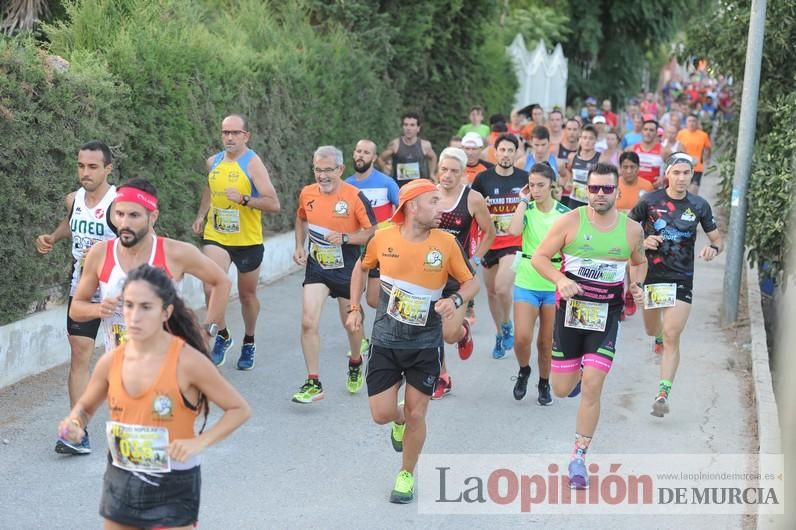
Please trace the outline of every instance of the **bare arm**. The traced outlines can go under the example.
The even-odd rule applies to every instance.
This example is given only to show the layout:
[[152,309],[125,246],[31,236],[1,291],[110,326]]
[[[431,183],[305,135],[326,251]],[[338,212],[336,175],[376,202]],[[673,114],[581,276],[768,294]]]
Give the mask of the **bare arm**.
[[195,438],[174,440],[169,445],[169,456],[179,461],[185,461],[210,446],[222,440],[247,421],[251,414],[249,405],[236,389],[224,378],[208,358],[189,346],[185,346],[180,355],[178,370],[178,378],[189,386],[195,387],[211,402],[221,408],[224,412],[221,418],[209,428]]
[[429,175],[432,180],[436,180],[436,175],[437,157],[434,151],[430,142],[426,140],[422,140],[422,145],[424,154],[428,164]]
[[165,241],[169,247],[166,254],[176,261],[183,272],[190,274],[202,281],[205,287],[209,287],[210,293],[207,304],[206,323],[223,323],[227,303],[231,287],[231,283],[227,275],[218,265],[192,245],[184,242],[169,239]]
[[522,235],[524,228],[524,221],[525,213],[529,205],[527,201],[529,197],[525,192],[525,187],[519,192],[520,198],[525,200],[522,200],[518,203],[507,231],[511,236],[518,236]]
[[[714,229],[713,231],[706,233],[710,243],[701,250],[699,256],[706,261],[710,261],[723,251],[724,247],[723,241],[720,233],[718,229]],[[717,250],[711,246],[711,245],[719,248]]]
[[112,297],[104,299],[99,303],[92,303],[91,300],[99,285],[99,277],[100,269],[104,260],[107,244],[113,244],[109,241],[101,241],[92,246],[86,256],[69,312],[69,317],[74,320],[82,322],[111,316],[116,308],[120,297]]
[[302,266],[306,265],[307,257],[307,253],[305,247],[305,242],[308,236],[308,223],[306,219],[303,219],[297,214],[294,227],[295,247],[293,258],[295,263]]
[[64,203],[66,211],[64,217],[51,234],[44,234],[37,237],[36,244],[36,250],[41,254],[49,253],[52,249],[55,243],[70,236],[71,230],[69,226],[69,217],[74,202],[75,192],[71,192],[65,196]]
[[267,169],[259,156],[255,156],[251,161],[249,165],[249,172],[255,188],[260,196],[250,198],[247,207],[255,208],[267,213],[278,213],[281,209],[280,202],[275,189],[272,183]]
[[192,229],[195,234],[199,235],[203,234],[204,226],[204,222],[210,208],[210,200],[211,198],[209,185],[205,185],[200,199],[200,203],[194,223],[192,225]]
[[629,272],[630,276],[630,290],[637,304],[643,303],[643,290],[638,285],[638,283],[644,283],[646,277],[648,266],[648,262],[645,253],[643,228],[638,222],[628,219],[628,228],[630,232],[631,247],[630,266]]
[[361,309],[356,310],[360,305],[362,295],[364,290],[368,269],[363,266],[361,258],[354,265],[350,282],[350,302],[353,310],[349,312],[346,320],[345,327],[349,330],[353,332],[361,329],[363,317]]
[[479,227],[484,234],[480,244],[473,254],[480,259],[488,252],[496,236],[496,230],[491,218],[486,201],[478,191],[471,190],[468,196],[468,207],[470,207],[471,213]]
[[560,216],[554,223],[543,240],[535,251],[531,259],[531,263],[538,273],[555,284],[560,296],[564,299],[568,299],[580,293],[581,289],[579,285],[565,276],[557,267],[552,264],[552,257],[560,253],[566,244],[570,232],[576,233],[579,220],[579,215],[576,210]]
[[386,148],[377,159],[377,164],[379,167],[379,169],[384,171],[386,165],[397,150],[398,139],[396,138],[391,141]]
[[106,353],[97,361],[86,389],[69,414],[59,425],[59,436],[65,439],[77,442],[81,439],[84,433],[83,431],[101,403],[106,399],[108,390],[108,376],[112,358],[112,353]]

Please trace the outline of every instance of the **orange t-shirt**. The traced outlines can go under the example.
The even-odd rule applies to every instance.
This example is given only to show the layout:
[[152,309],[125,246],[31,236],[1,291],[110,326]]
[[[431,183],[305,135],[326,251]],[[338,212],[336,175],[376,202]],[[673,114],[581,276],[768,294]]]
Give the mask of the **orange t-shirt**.
[[494,165],[494,164],[480,160],[479,160],[477,164],[472,166],[468,164],[465,169],[465,175],[468,185],[472,184],[478,174],[488,169]]
[[711,148],[711,144],[709,136],[705,131],[698,129],[693,132],[687,129],[683,129],[678,132],[676,139],[683,147],[685,151],[695,159],[697,163],[694,169],[695,172],[702,172],[704,168],[702,160],[702,153],[705,148]]
[[156,380],[147,390],[135,396],[130,395],[124,387],[122,375],[126,344],[122,344],[110,353],[112,359],[108,377],[108,387],[107,398],[111,420],[126,424],[153,427],[167,427],[169,434],[169,440],[195,438],[194,425],[199,410],[193,410],[186,405],[177,378],[177,367],[180,353],[185,343],[179,337],[173,337],[166,354]]
[[636,205],[641,194],[653,191],[654,187],[648,180],[638,177],[633,185],[627,184],[624,179],[619,177],[619,196],[616,201],[616,208],[622,211],[629,211]]

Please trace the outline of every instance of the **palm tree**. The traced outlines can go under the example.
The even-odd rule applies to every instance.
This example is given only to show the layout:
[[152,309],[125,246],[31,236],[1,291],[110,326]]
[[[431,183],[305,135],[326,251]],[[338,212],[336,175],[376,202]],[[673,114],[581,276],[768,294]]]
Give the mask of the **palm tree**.
[[0,0],[0,16],[4,17],[0,23],[0,31],[8,34],[20,29],[29,30],[33,28],[34,24],[48,14],[50,10],[47,0]]

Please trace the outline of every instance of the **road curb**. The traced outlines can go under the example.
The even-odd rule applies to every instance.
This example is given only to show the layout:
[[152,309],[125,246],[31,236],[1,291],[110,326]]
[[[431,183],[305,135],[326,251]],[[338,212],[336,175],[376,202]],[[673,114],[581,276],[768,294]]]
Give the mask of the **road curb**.
[[[69,360],[69,347],[65,331],[66,305],[64,304],[0,327],[0,389],[23,379],[50,369]],[[268,238],[264,244],[265,249],[260,274],[260,284],[271,283],[299,269],[292,259],[295,247],[294,233],[292,231]],[[201,282],[195,278],[186,276],[183,286],[182,295],[189,307],[196,309],[204,306],[204,298]],[[237,298],[237,270],[232,266],[229,275],[232,282],[230,300]]]
[[[757,454],[782,454],[782,442],[777,403],[775,397],[769,362],[769,357],[761,301],[758,270],[747,265],[747,275],[748,309],[751,339],[750,352],[752,367],[752,375],[755,398],[755,410],[757,418],[759,449]],[[758,514],[757,529],[779,528],[777,521],[773,516],[763,516]]]

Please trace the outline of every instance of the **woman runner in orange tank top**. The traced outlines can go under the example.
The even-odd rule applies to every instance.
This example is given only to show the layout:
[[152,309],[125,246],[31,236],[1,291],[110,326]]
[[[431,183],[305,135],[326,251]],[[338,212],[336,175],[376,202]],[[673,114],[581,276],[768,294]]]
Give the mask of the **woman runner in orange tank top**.
[[[193,313],[177,295],[173,283],[163,270],[145,264],[129,273],[123,292],[123,313],[128,332],[128,342],[102,356],[98,361],[87,388],[69,415],[59,424],[59,435],[65,439],[78,440],[83,436],[85,426],[103,400],[107,399],[110,416],[106,429],[109,449],[108,465],[104,478],[100,511],[106,529],[149,528],[191,528],[197,524],[201,483],[199,452],[226,437],[248,419],[250,412],[247,402],[220,374],[209,358],[207,344]],[[203,414],[205,423],[210,401],[224,410],[223,416],[206,431],[203,425],[198,436],[193,427],[198,414]]]

